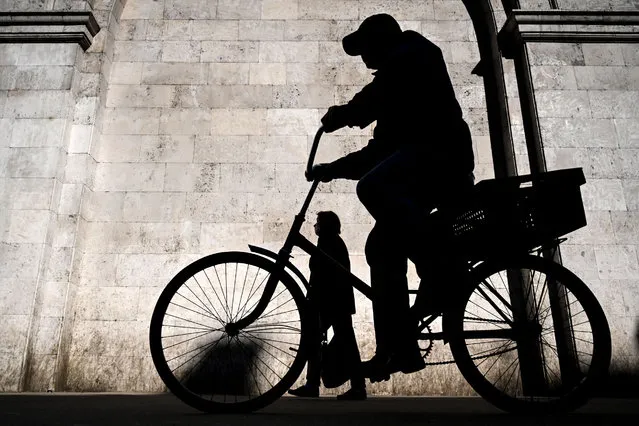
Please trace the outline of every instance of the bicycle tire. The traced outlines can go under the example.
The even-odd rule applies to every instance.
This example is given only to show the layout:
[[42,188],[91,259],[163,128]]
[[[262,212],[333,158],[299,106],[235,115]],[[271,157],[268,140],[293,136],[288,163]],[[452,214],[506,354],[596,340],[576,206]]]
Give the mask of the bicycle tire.
[[[226,402],[228,394],[224,393],[224,402],[214,401],[212,393],[210,398],[199,395],[182,382],[190,382],[193,368],[199,368],[199,364],[192,368],[186,378],[178,379],[171,369],[165,353],[168,348],[163,346],[163,334],[164,320],[168,322],[171,318],[167,311],[174,298],[183,285],[197,274],[212,268],[218,273],[218,266],[223,265],[235,264],[235,273],[243,270],[240,265],[245,265],[247,277],[253,266],[256,270],[256,282],[260,269],[271,275],[275,270],[275,262],[254,254],[242,252],[221,252],[204,257],[183,268],[167,285],[161,294],[152,314],[149,334],[151,355],[158,374],[169,390],[178,398],[193,408],[210,413],[244,413],[258,410],[272,403],[284,394],[294,383],[301,373],[306,361],[306,349],[309,331],[305,311],[305,298],[296,281],[282,270],[277,290],[283,285],[282,292],[289,291],[295,307],[288,311],[299,314],[300,327],[298,348],[294,351],[294,358],[290,366],[277,383],[263,393],[252,398],[249,390],[248,398],[239,401],[236,394],[235,402]],[[236,349],[232,354],[233,337],[226,335],[230,363],[235,363],[238,354],[248,357],[242,364],[260,368],[257,359],[261,360],[260,355],[251,356],[253,352],[245,350],[246,345],[236,343]],[[213,351],[224,338],[225,333],[218,327],[210,331],[218,332],[222,335],[211,349],[211,342],[202,358],[207,363],[221,363],[221,355],[210,362],[211,356],[208,352]],[[201,307],[189,306],[191,312],[202,311],[201,317],[222,318],[214,315],[210,309],[204,313],[203,297],[198,298],[191,296],[192,300]],[[226,373],[233,369],[233,364],[218,368],[210,367],[213,371]],[[239,307],[242,301],[240,297],[238,304],[238,318],[248,313],[252,307],[241,315]],[[274,369],[263,361],[265,373],[270,374],[267,368]],[[247,341],[253,341],[254,334],[247,332]],[[264,312],[254,325],[267,316]],[[254,375],[255,385],[259,388],[258,377]],[[258,300],[262,293],[256,290],[255,296]],[[215,378],[224,376],[215,376],[208,383],[215,383]],[[181,299],[185,296],[181,293],[180,303],[188,304]],[[245,308],[251,296],[247,296]],[[204,321],[198,320],[195,324],[202,324]],[[190,332],[202,334],[206,331]],[[182,321],[194,322],[188,318]],[[224,383],[224,379],[220,378],[219,383]],[[174,339],[179,334],[169,337]],[[235,290],[232,299],[236,298]],[[265,344],[273,345],[265,340]],[[198,279],[194,279],[200,286]],[[265,379],[264,372],[260,370]],[[272,299],[276,299],[275,294]]]
[[[575,409],[586,403],[595,387],[607,376],[611,357],[611,340],[609,326],[603,310],[593,294],[582,280],[563,266],[547,259],[531,255],[527,255],[503,261],[483,263],[473,270],[471,284],[463,290],[458,303],[444,316],[445,326],[450,339],[450,347],[457,366],[464,377],[477,393],[498,408],[508,412],[544,414],[567,412]],[[560,385],[549,385],[558,378],[561,380],[564,373],[546,373],[546,364],[542,365],[547,390],[552,388],[547,395],[524,395],[520,397],[510,395],[486,378],[496,361],[490,367],[485,375],[479,368],[488,356],[484,354],[472,356],[466,338],[472,335],[464,330],[464,321],[481,322],[473,316],[467,317],[466,306],[470,305],[474,292],[490,277],[499,272],[509,270],[521,270],[536,271],[550,277],[551,283],[560,283],[567,288],[562,291],[573,293],[575,300],[567,305],[568,297],[564,299],[564,309],[578,310],[579,304],[583,310],[578,315],[584,314],[589,322],[592,333],[592,355],[587,373],[583,373],[581,361],[577,360],[577,366],[572,367],[576,372],[574,382]],[[543,345],[547,342],[545,335],[557,342],[556,335],[542,332],[544,326],[540,324],[538,343],[542,354],[539,359],[546,362],[545,353],[554,354]],[[570,329],[573,336],[584,331],[578,330],[573,326],[583,327],[583,323],[570,322],[570,328],[564,323],[563,329]],[[542,303],[552,290],[548,290],[548,294],[532,294],[540,300],[534,302],[538,313]],[[501,345],[495,355],[500,356],[511,350],[508,346]],[[521,365],[513,362],[514,368],[509,381]],[[548,306],[545,320],[552,312],[552,308]],[[559,365],[559,350],[556,350],[557,360],[553,365]],[[493,319],[484,319],[485,322],[499,322]],[[518,343],[514,348],[519,353]],[[521,369],[517,379],[521,379]],[[505,369],[498,380],[506,373]]]

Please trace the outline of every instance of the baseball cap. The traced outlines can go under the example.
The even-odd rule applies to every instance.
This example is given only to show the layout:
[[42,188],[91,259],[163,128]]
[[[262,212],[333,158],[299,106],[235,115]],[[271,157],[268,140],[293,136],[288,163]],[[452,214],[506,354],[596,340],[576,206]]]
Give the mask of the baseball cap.
[[343,38],[342,43],[344,51],[351,56],[358,56],[362,54],[366,47],[371,44],[375,44],[380,42],[385,43],[393,39],[402,33],[401,27],[393,17],[387,14],[376,14],[368,17],[362,22],[357,30]]

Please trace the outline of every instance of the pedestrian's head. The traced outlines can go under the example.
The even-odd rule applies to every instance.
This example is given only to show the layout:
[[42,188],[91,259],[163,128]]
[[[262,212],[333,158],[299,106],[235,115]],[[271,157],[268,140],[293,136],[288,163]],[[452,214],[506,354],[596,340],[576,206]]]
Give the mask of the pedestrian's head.
[[317,236],[324,236],[339,235],[341,231],[341,224],[338,216],[332,211],[320,211],[317,215],[317,219],[315,225],[315,232]]
[[377,14],[368,17],[364,20],[356,31],[343,38],[342,44],[345,52],[351,56],[361,56],[363,61],[369,69],[378,69],[383,64],[397,42],[402,33],[401,27],[393,17],[387,14]]

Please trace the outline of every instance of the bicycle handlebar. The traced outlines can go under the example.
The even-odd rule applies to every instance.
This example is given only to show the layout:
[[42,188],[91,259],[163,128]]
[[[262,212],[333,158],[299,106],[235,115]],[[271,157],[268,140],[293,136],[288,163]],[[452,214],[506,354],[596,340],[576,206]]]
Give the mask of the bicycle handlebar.
[[323,126],[321,126],[318,130],[315,136],[307,164],[307,174],[310,174],[311,170],[312,170],[313,164],[317,149],[319,145],[319,142],[323,133],[324,133]]

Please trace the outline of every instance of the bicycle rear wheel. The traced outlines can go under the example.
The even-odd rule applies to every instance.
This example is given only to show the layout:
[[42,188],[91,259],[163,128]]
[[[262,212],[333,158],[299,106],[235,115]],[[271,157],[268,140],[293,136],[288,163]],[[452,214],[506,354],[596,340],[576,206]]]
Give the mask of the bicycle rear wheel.
[[283,272],[267,308],[257,320],[234,336],[227,335],[225,325],[237,321],[255,308],[270,275],[275,272],[275,265],[272,261],[253,254],[240,252],[226,252],[211,255],[198,260],[187,266],[172,279],[162,293],[153,312],[149,335],[152,358],[158,373],[171,392],[188,405],[205,412],[248,412],[260,409],[276,400],[290,388],[301,373],[305,363],[306,331],[307,326],[304,317],[304,295],[295,281],[287,274]]
[[511,412],[551,413],[569,411],[585,403],[596,385],[607,375],[611,354],[611,341],[608,323],[600,305],[592,293],[578,277],[561,265],[541,257],[528,255],[501,262],[486,262],[473,271],[473,284],[463,289],[462,302],[443,317],[449,334],[451,350],[460,371],[476,392],[500,409]]

